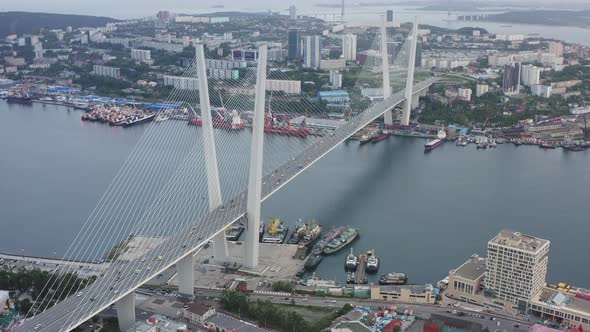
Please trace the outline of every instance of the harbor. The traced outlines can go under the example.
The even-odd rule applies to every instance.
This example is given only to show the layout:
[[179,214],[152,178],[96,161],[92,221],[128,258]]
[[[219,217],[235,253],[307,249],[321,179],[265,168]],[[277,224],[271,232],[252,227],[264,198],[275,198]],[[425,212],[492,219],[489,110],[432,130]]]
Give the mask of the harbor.
[[[352,247],[357,255],[373,249],[380,260],[379,273],[366,275],[369,283],[378,283],[381,275],[393,272],[406,273],[409,284],[434,283],[460,263],[465,253],[481,252],[481,243],[487,241],[489,234],[497,231],[496,219],[509,220],[512,227],[551,238],[560,255],[573,257],[584,250],[586,225],[578,223],[585,217],[574,211],[584,204],[583,188],[588,186],[585,167],[590,161],[590,155],[529,145],[499,144],[494,149],[478,150],[471,142],[466,148],[458,147],[450,140],[426,155],[423,146],[429,139],[391,136],[379,143],[360,145],[358,141],[345,142],[333,150],[328,156],[263,204],[263,215],[267,224],[270,217],[279,217],[293,232],[301,218],[305,224],[313,219],[324,228],[322,235],[342,225],[360,229],[360,236],[352,244],[329,256],[323,256],[320,264],[302,278],[306,281],[313,272],[324,280],[335,280],[344,286],[347,277],[343,265]],[[61,106],[44,104],[19,105],[0,102],[0,134],[3,153],[0,161],[6,175],[0,190],[3,203],[0,216],[16,234],[26,234],[27,248],[25,255],[42,256],[55,252],[60,258],[109,182],[130,153],[146,127],[142,125],[124,128],[80,121],[82,112]],[[549,260],[549,267],[556,279],[581,284],[590,279],[590,269],[571,270],[565,260]],[[20,254],[24,237],[8,237],[3,240],[3,252]],[[458,229],[469,229],[461,250],[452,245]],[[562,220],[563,215],[572,216],[562,221],[565,227],[581,231],[564,233],[555,232],[554,220]],[[289,140],[289,136],[275,136],[271,143],[281,144]],[[530,222],[531,211],[523,206],[535,206],[535,223]],[[330,186],[316,186],[321,179],[332,179]],[[56,241],[48,243],[45,239],[47,233],[56,234]],[[564,169],[561,177],[555,177],[554,169],[558,165]],[[19,187],[35,187],[35,193],[23,193]],[[477,189],[469,195],[464,194],[466,185]],[[488,217],[488,209],[496,210],[497,218]],[[554,192],[571,193],[563,197],[554,196]],[[516,173],[506,171],[506,167],[519,169]],[[28,168],[16,167],[15,159]],[[409,207],[423,201],[418,209]],[[299,260],[301,270],[306,260]],[[181,121],[177,121],[179,126],[187,126]]]

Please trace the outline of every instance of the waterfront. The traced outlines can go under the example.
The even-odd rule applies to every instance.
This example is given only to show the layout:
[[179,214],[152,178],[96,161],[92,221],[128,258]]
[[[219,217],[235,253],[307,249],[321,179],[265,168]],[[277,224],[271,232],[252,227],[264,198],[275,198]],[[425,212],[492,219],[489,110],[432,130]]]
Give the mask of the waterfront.
[[[428,154],[424,154],[421,139],[391,137],[383,142],[361,146],[356,142],[344,143],[265,203],[263,215],[280,216],[292,226],[299,219],[315,218],[326,227],[345,224],[361,228],[361,238],[352,244],[357,253],[373,248],[381,259],[380,273],[395,271],[407,273],[413,283],[436,282],[475,252],[484,255],[486,242],[502,228],[507,227],[552,240],[548,281],[563,281],[587,287],[590,279],[590,269],[575,262],[574,258],[590,249],[586,238],[590,227],[585,222],[585,202],[590,180],[584,169],[590,160],[589,151],[577,153],[506,144],[480,152],[473,146],[458,149],[454,144],[446,144]],[[0,101],[0,225],[17,236],[4,236],[0,251],[43,256],[62,255],[146,127],[116,128],[98,124],[86,124],[80,121],[80,112],[53,105],[8,105]],[[317,271],[321,277],[344,279],[343,265],[348,249],[324,259]]]

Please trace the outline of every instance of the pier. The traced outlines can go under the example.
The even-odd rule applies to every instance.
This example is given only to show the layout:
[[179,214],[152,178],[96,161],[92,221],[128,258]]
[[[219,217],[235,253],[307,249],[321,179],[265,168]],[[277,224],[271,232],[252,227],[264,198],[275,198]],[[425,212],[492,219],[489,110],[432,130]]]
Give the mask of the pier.
[[367,254],[363,254],[359,255],[359,262],[356,274],[354,283],[357,284],[366,284],[367,282],[366,272],[365,270],[367,258]]

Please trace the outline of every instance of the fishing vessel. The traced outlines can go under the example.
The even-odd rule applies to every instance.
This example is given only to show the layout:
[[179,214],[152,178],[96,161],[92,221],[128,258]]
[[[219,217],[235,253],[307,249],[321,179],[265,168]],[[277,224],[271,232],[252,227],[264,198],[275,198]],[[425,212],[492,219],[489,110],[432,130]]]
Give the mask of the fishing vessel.
[[347,257],[345,261],[345,270],[348,271],[356,271],[358,267],[358,257],[353,253],[353,249],[352,247],[350,253]]
[[370,249],[367,253],[366,267],[365,269],[367,273],[375,273],[378,271],[380,264],[379,257],[378,259],[375,255],[375,251]]
[[444,139],[446,138],[446,133],[443,129],[439,130],[437,134],[437,138],[428,142],[424,145],[425,151],[430,151],[436,148],[444,143]]
[[320,237],[323,230],[322,226],[314,222],[312,222],[307,228],[307,229],[304,234],[302,239],[299,242],[300,245],[306,246],[308,247],[317,241]]
[[382,274],[379,280],[379,284],[384,285],[401,285],[406,283],[408,278],[407,278],[406,274],[403,273],[391,272],[392,273]]
[[321,262],[323,258],[321,255],[310,255],[304,264],[304,268],[309,271],[315,269]]
[[343,248],[349,244],[358,237],[359,233],[358,229],[346,227],[346,229],[340,233],[340,235],[335,238],[328,243],[326,245],[323,251],[325,255],[326,254],[331,254],[336,252]]
[[285,239],[288,232],[288,226],[284,225],[280,220],[280,218],[271,218],[267,231],[263,234],[262,241],[264,243],[274,243],[276,244],[283,243]]
[[548,149],[555,149],[557,146],[558,145],[552,142],[546,141],[540,145],[541,148]]
[[292,244],[298,244],[305,234],[309,225],[301,223],[303,224],[297,224],[294,231],[288,240],[287,243]]

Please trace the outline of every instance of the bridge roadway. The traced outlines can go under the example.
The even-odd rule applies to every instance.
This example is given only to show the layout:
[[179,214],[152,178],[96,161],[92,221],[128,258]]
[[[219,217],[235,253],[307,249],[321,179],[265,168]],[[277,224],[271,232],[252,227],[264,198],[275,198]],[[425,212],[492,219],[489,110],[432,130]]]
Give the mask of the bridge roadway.
[[[247,192],[243,191],[227,204],[212,211],[184,231],[170,237],[154,249],[132,262],[115,262],[105,274],[78,294],[71,296],[47,310],[26,321],[15,331],[70,331],[79,325],[113,304],[188,255],[193,255],[196,249],[208,242],[218,233],[222,231],[229,225],[246,216]],[[296,157],[291,158],[273,172],[263,177],[262,192],[262,202],[349,137],[381,115],[404,101],[404,91],[394,94],[384,101],[369,108],[315,144],[310,146]],[[413,93],[418,93],[440,79],[434,77],[414,85]]]

